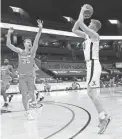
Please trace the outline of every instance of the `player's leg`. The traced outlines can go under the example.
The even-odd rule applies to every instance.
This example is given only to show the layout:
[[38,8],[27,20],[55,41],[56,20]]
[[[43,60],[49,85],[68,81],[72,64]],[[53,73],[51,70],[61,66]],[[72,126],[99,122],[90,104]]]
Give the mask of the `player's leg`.
[[33,75],[34,77],[34,94],[36,98],[37,101],[38,96],[38,92],[36,88],[36,76],[35,71]]
[[35,90],[34,91],[36,95],[36,99],[38,103],[42,101],[44,99],[44,95],[43,97],[40,92],[37,90],[36,85],[35,86]]
[[28,75],[27,79],[28,78],[27,80],[28,92],[31,99],[31,102],[29,104],[30,107],[32,108],[36,107],[37,103],[36,98],[34,91],[35,90],[34,81],[34,76],[32,75]]
[[95,64],[94,60],[92,61],[91,62],[91,70],[90,79],[88,85],[88,94],[89,96],[92,100],[98,112],[99,113],[104,111],[104,109],[101,102],[100,97],[100,87],[99,89],[100,85],[100,80],[101,72],[101,68],[100,64],[98,65],[99,64]]
[[8,97],[9,101],[8,99],[9,103],[11,102],[14,95],[9,95]]
[[108,84],[108,89],[110,93],[111,94],[112,94],[111,90],[112,92],[111,80],[111,78]]
[[88,92],[90,97],[92,100],[96,108],[99,115],[100,126],[99,124],[100,129],[99,134],[101,134],[105,131],[108,124],[110,120],[109,116],[105,110],[102,104],[102,102],[100,98],[100,83],[101,69],[101,65],[98,63],[93,63],[93,72],[92,70],[93,75],[89,84],[90,91]]
[[110,94],[111,96],[113,94],[112,81],[112,79],[110,79],[108,86]]
[[28,100],[29,99],[27,91],[29,91],[27,89],[27,85],[24,77],[19,77],[19,88],[22,95],[22,101],[25,111],[27,111],[29,109]]
[[36,97],[34,92],[35,88],[34,83],[34,77],[35,76],[32,75],[28,76],[28,84],[27,82],[28,86],[28,92],[32,101],[29,103],[29,107],[32,108],[40,108],[42,105],[38,103],[37,102]]
[[115,92],[114,79],[112,79],[112,94],[114,97]]
[[38,98],[38,96],[39,94],[37,90],[35,84],[34,87],[34,93],[36,97],[36,101]]
[[33,75],[29,75],[28,77],[27,84],[28,88],[28,92],[32,101],[36,101],[35,93],[34,92],[35,88],[34,81],[34,76]]
[[26,77],[19,77],[19,87],[20,91],[22,94],[22,100],[24,108],[26,112],[25,115],[28,120],[34,120],[34,115],[33,117],[32,112],[29,108],[29,98],[28,89]]
[[[7,95],[7,100],[9,104],[12,100],[13,96],[13,94],[5,94]],[[6,85],[6,92],[9,88],[12,80],[10,79],[11,80],[7,80]],[[12,92],[11,91],[11,93],[12,93]]]
[[6,90],[2,88],[1,89],[1,96],[2,94],[4,101],[4,103],[3,107],[8,107],[8,105],[7,96],[5,92],[6,92]]
[[39,94],[41,93],[37,90],[36,85],[36,74],[34,72],[34,92],[36,99],[37,102],[39,102],[45,98]]
[[95,61],[90,61],[88,62],[87,63],[87,85],[88,83],[87,90],[88,96],[91,98],[96,108],[98,113],[102,112],[104,110],[99,96],[100,93],[98,92],[101,91],[97,88],[93,88],[94,84],[96,87],[96,82],[94,82],[95,77],[97,77],[97,80],[100,80],[100,76],[99,69],[101,72],[101,69],[97,67],[95,71],[94,62]]
[[3,81],[1,85],[1,96],[2,94],[4,101],[4,105],[2,106],[7,108],[9,106],[8,103],[9,103],[8,99],[8,95],[6,93],[7,88],[8,89],[10,85],[9,82],[7,82]]

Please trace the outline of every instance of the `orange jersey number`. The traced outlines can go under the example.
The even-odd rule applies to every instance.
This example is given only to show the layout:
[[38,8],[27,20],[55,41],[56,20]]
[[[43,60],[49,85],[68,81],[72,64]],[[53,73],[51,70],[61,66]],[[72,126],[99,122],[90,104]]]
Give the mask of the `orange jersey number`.
[[25,64],[29,64],[30,62],[30,60],[27,56],[26,58],[22,58],[22,63]]

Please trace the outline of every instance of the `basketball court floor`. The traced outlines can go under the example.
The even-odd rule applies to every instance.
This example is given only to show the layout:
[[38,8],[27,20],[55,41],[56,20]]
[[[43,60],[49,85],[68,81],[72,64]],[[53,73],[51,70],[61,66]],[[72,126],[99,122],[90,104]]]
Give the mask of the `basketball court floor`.
[[14,95],[14,97],[10,106],[10,108],[12,112],[8,113],[3,113],[1,116],[1,138],[4,139],[122,139],[122,86],[120,89],[116,90],[116,92],[114,95],[109,93],[108,89],[102,89],[102,90],[101,96],[103,101],[104,107],[108,110],[112,117],[112,120],[108,127],[106,131],[103,135],[99,135],[97,134],[98,130],[99,130],[97,126],[98,124],[98,119],[96,110],[90,99],[88,97],[86,93],[86,90],[75,91],[71,91],[51,92],[50,95],[45,96],[45,100],[42,103],[43,107],[36,109],[35,108],[36,116],[36,120],[32,121],[27,121],[24,115],[23,107],[21,101],[21,95]]

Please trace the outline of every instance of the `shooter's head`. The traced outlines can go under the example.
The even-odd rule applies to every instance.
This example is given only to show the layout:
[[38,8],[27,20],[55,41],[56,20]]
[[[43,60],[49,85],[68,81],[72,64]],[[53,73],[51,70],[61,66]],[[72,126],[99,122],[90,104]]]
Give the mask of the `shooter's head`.
[[89,25],[89,28],[95,31],[96,33],[101,27],[101,22],[98,20],[92,19]]

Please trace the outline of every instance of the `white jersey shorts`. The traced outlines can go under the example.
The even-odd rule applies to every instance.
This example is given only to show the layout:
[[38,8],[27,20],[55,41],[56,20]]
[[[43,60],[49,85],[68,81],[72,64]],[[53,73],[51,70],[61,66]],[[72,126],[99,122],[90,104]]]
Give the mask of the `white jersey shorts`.
[[100,86],[100,82],[101,72],[102,70],[101,65],[99,61],[100,60],[88,60],[90,61],[86,61],[87,71],[87,86],[91,87],[92,88],[99,88]]

